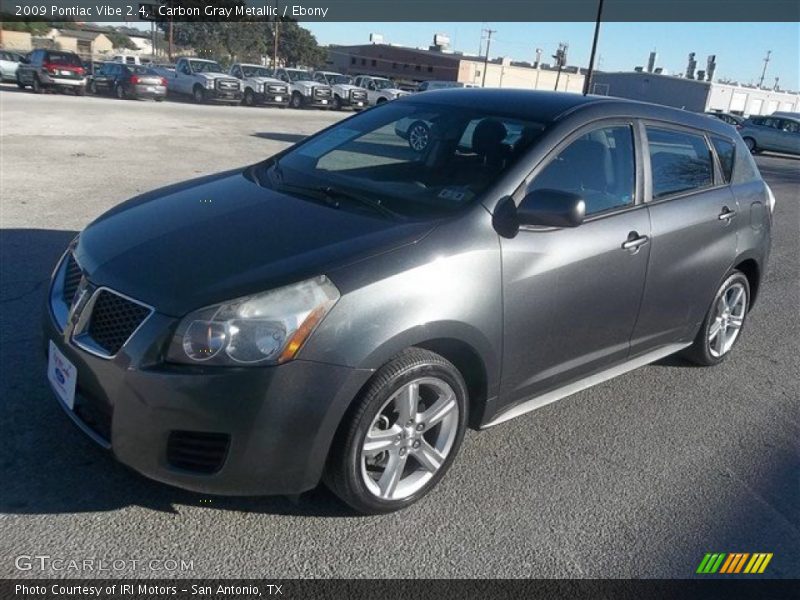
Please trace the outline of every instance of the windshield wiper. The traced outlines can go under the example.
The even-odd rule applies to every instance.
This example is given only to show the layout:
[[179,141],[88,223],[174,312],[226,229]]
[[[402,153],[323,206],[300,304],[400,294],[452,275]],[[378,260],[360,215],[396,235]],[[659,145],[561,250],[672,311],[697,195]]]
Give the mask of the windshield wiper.
[[322,186],[317,189],[332,200],[339,198],[348,200],[370,208],[387,216],[397,218],[402,216],[385,206],[380,200],[376,200],[368,196],[361,195],[347,190],[330,186]]

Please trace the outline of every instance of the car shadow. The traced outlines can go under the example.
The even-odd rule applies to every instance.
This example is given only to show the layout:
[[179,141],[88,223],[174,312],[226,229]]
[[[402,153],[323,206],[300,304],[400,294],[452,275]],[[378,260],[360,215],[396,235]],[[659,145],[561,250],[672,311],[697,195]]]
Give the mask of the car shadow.
[[252,136],[275,141],[291,143],[296,143],[301,141],[308,137],[307,135],[297,134],[285,132],[258,132],[251,134]]
[[355,514],[323,486],[296,497],[218,497],[181,490],[147,479],[115,461],[111,453],[97,446],[75,427],[56,402],[45,378],[46,360],[40,325],[52,269],[76,232],[34,229],[1,229],[0,234],[0,395],[0,418],[4,432],[0,439],[0,479],[3,483],[3,492],[0,496],[0,514],[52,514],[109,511],[130,506],[140,506],[159,511],[175,513],[181,505],[202,507],[207,509],[285,515],[344,517]]

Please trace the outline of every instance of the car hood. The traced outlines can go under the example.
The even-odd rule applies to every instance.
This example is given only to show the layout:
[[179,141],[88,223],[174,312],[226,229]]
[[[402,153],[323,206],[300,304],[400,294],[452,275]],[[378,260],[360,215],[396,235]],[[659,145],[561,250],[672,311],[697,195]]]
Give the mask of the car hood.
[[327,88],[328,86],[315,81],[297,81],[292,83],[292,85],[300,88],[323,87]]
[[342,90],[347,92],[355,90],[360,90],[366,92],[364,88],[350,84],[336,84],[331,87]]
[[208,80],[224,79],[228,79],[237,80],[233,76],[223,73],[195,73]]
[[248,78],[250,80],[260,84],[264,84],[265,83],[273,85],[279,84],[285,87],[287,84],[281,80],[270,77],[260,76]]
[[201,307],[280,286],[324,273],[352,262],[417,241],[434,228],[435,222],[410,222],[388,219],[381,216],[335,208],[276,192],[252,182],[245,169],[219,174],[153,191],[123,203],[98,218],[81,233],[75,251],[78,262],[95,285],[109,287],[153,306],[161,313],[179,317]]

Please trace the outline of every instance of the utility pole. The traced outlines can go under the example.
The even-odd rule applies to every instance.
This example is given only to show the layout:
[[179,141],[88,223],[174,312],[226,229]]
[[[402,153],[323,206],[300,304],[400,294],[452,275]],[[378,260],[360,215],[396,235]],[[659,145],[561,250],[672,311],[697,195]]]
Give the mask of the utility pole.
[[764,59],[764,65],[758,86],[760,88],[762,87],[765,76],[767,69],[768,64],[770,60],[771,50],[768,50],[765,58]]
[[482,31],[487,34],[487,43],[484,63],[484,67],[482,77],[482,87],[485,87],[486,76],[486,72],[488,68],[489,54],[490,50],[491,38],[493,34],[498,30],[486,29]]
[[274,70],[278,68],[278,56],[279,34],[279,23],[278,0],[276,0],[275,4],[276,8],[274,24],[273,39],[273,64],[272,66],[274,75]]
[[593,74],[597,47],[603,8],[604,0],[599,0],[593,40],[590,56],[589,66],[584,81],[583,95],[585,96],[591,91],[591,82]]
[[555,55],[551,55],[556,61],[558,67],[554,90],[557,91],[561,73],[563,68],[567,61],[567,55],[568,43],[560,43]]

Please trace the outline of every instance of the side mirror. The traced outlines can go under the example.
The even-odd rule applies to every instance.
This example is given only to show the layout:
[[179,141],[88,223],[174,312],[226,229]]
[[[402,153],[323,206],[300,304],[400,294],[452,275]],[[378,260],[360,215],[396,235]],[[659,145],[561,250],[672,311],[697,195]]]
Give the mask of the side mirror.
[[581,196],[573,193],[550,189],[541,189],[530,192],[525,196],[517,209],[517,220],[520,225],[533,225],[559,227],[577,227],[582,223],[585,217],[585,202]]

